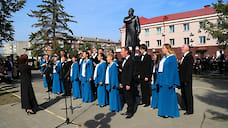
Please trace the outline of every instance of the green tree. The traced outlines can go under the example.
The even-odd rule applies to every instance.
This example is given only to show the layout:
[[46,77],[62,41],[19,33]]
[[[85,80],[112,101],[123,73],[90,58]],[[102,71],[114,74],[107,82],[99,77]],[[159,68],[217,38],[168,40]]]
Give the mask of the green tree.
[[91,43],[85,42],[80,49],[80,50],[84,50],[82,51],[87,50],[85,51],[90,50],[91,50],[92,46]]
[[40,43],[35,43],[28,49],[26,50],[31,50],[32,51],[32,55],[33,57],[37,57],[44,53],[44,51],[45,45],[44,45]]
[[56,48],[57,42],[56,34],[66,34],[67,31],[73,35],[73,34],[72,30],[69,28],[68,23],[71,22],[75,23],[77,22],[71,19],[72,18],[75,16],[72,16],[64,12],[64,7],[61,3],[64,1],[62,0],[42,0],[42,4],[36,6],[41,10],[35,11],[36,10],[31,10],[31,14],[28,14],[28,16],[37,18],[37,23],[33,24],[32,27],[39,28],[39,29],[37,32],[33,33],[30,34],[30,41],[43,42],[44,42],[47,44],[51,43],[52,45],[53,52],[56,52]]
[[12,25],[13,22],[15,22],[9,19],[13,17],[12,13],[14,13],[18,11],[22,8],[23,8],[26,1],[24,0],[0,0],[0,15],[1,13],[0,20],[0,36],[1,34],[0,41],[0,46],[1,46],[3,41],[13,41],[14,39],[14,33],[15,31]]
[[218,18],[217,23],[213,23],[208,21],[207,19],[206,21],[206,25],[205,23],[204,29],[214,38],[218,40],[219,48],[220,49],[221,49],[225,50],[227,46],[228,40],[228,4],[227,6],[228,2],[227,4],[224,4],[223,0],[218,0],[218,3],[214,4],[214,3],[212,4],[214,8],[218,13]]

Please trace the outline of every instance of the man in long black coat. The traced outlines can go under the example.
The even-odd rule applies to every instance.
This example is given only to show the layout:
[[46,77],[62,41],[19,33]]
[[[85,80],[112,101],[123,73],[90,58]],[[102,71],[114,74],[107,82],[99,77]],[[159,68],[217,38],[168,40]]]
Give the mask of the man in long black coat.
[[181,85],[181,92],[183,101],[186,111],[184,114],[185,115],[193,114],[193,103],[192,86],[192,74],[194,59],[190,51],[189,52],[189,47],[188,45],[184,45],[182,48],[182,52],[184,55],[181,60],[179,68],[180,79]]
[[70,75],[70,71],[72,62],[70,61],[66,61],[66,57],[64,55],[61,59],[62,61],[60,74],[63,80],[64,89],[65,91],[64,96],[70,96],[71,94],[71,88]]
[[139,66],[139,70],[138,79],[139,79],[141,84],[142,100],[142,104],[146,104],[143,106],[146,107],[150,105],[151,88],[150,86],[151,81],[152,69],[152,61],[151,57],[147,52],[147,46],[144,44],[143,43],[140,47],[141,55],[142,53],[141,58]]
[[127,105],[127,112],[121,115],[127,115],[126,119],[127,118],[131,118],[133,116],[134,112],[135,103],[134,102],[133,91],[134,87],[133,76],[134,63],[129,53],[129,49],[125,47],[124,46],[121,50],[121,56],[125,58],[121,66],[120,73],[120,88],[123,88],[125,96],[125,98]]

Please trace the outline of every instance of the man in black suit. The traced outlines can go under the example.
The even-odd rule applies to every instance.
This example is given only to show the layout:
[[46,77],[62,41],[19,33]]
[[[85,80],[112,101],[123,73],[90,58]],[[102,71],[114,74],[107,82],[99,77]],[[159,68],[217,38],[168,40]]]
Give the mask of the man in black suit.
[[127,115],[127,119],[132,117],[134,113],[134,108],[135,104],[133,98],[133,84],[134,86],[133,79],[133,71],[134,63],[129,53],[129,49],[127,47],[123,47],[122,49],[121,47],[121,56],[125,58],[120,66],[121,67],[119,71],[120,71],[120,88],[123,88],[125,96],[125,98],[127,105],[127,111],[126,113],[122,113],[122,115]]
[[67,61],[65,56],[62,56],[61,61],[62,59],[61,69],[60,74],[63,80],[63,83],[65,92],[64,96],[70,96],[71,94],[71,89],[70,74],[70,70],[72,62],[71,61]]
[[148,107],[150,104],[151,89],[150,84],[152,72],[152,61],[151,57],[147,52],[147,46],[145,44],[141,44],[140,46],[141,58],[139,66],[139,70],[138,79],[139,79],[141,84],[142,100],[142,104],[145,104],[144,107]]
[[181,92],[183,101],[186,111],[184,114],[185,115],[193,114],[193,103],[192,86],[192,71],[193,67],[194,59],[190,51],[189,50],[189,46],[187,45],[183,45],[182,50],[182,52],[184,55],[181,60],[179,68],[180,79],[181,85]]

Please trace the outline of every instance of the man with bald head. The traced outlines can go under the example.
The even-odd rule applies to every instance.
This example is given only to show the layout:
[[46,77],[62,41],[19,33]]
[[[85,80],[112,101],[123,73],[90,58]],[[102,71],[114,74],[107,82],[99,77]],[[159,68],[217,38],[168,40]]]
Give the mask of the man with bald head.
[[192,71],[193,67],[194,59],[188,45],[183,45],[182,49],[181,49],[183,54],[184,54],[181,60],[179,68],[179,74],[181,85],[181,96],[183,100],[183,103],[185,107],[186,111],[184,114],[184,115],[188,115],[193,114],[193,103],[192,86]]

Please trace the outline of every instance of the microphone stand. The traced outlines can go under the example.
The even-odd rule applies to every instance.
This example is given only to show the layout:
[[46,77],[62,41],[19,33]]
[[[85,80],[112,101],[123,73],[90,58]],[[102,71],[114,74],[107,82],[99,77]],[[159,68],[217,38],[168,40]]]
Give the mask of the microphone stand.
[[[58,128],[65,124],[67,125],[72,124],[72,125],[81,126],[80,124],[76,124],[69,120],[69,117],[68,117],[68,111],[67,110],[68,108],[67,108],[67,94],[66,94],[67,90],[65,90],[64,100],[65,99],[65,116],[66,116],[66,119],[65,122],[64,122],[55,127]],[[72,108],[72,100],[71,100],[71,106],[70,107],[73,114],[73,108]],[[70,93],[70,97],[72,97]],[[68,88],[65,88],[68,89]],[[72,99],[72,98],[71,99]]]

